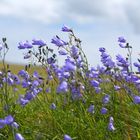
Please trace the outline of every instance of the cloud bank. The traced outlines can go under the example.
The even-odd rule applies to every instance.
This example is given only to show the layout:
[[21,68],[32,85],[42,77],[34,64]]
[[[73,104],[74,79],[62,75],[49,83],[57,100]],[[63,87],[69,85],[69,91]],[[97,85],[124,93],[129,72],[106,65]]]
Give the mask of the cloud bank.
[[40,1],[34,0],[21,0],[23,1],[15,0],[1,0],[0,3],[0,16],[8,16],[21,19],[26,21],[27,20],[33,20],[44,23],[48,23],[48,24],[66,20],[70,20],[79,23],[88,23],[86,22],[94,23],[95,20],[99,20],[117,23],[120,23],[131,24],[136,32],[136,33],[140,33],[140,2],[139,0],[110,0],[112,1],[106,0],[58,0],[38,0]]

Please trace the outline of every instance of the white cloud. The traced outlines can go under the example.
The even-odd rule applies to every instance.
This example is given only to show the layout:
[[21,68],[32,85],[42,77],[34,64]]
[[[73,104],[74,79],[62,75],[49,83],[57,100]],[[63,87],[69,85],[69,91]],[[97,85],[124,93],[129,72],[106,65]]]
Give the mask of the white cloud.
[[96,20],[100,20],[109,22],[113,22],[115,24],[122,22],[127,24],[131,23],[134,27],[135,31],[140,32],[140,25],[139,27],[140,21],[140,1],[138,0],[86,0],[10,0],[5,0],[1,1],[0,2],[0,15],[6,16],[10,16],[19,18],[23,20],[35,20],[40,22],[49,23],[55,23],[58,21],[71,20],[80,23],[94,22]]
[[54,20],[58,20],[60,16],[61,16],[59,12],[59,8],[61,7],[62,3],[55,0],[22,0],[23,1],[15,0],[11,0],[13,1],[6,0],[8,1],[4,1],[0,2],[0,15],[9,16],[17,17],[18,18],[22,18],[24,20],[32,19],[33,20],[37,20],[37,21],[49,23],[53,21]]
[[134,1],[128,0],[126,4],[125,2],[125,9],[126,15],[129,21],[132,25],[134,27],[135,33],[140,33],[140,1],[138,0],[132,0]]

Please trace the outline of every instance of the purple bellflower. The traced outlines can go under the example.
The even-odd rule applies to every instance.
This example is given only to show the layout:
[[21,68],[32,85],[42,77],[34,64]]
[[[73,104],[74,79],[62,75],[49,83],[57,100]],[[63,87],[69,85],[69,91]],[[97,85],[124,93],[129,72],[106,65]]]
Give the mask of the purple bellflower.
[[62,31],[65,32],[72,32],[72,29],[69,27],[65,25],[62,27]]
[[50,107],[53,111],[54,109],[55,111],[56,107],[55,103],[52,103]]
[[119,37],[118,39],[119,45],[121,48],[126,48],[126,39],[123,37]]
[[33,41],[32,44],[33,45],[45,46],[47,44],[42,40],[37,39],[39,40],[36,39],[31,40]]
[[16,133],[15,138],[15,140],[25,140],[23,136],[19,133]]
[[57,36],[53,38],[51,42],[52,43],[59,47],[62,46],[67,45],[67,43],[59,38],[59,36],[58,38]]
[[106,114],[108,110],[104,107],[102,107],[101,112],[101,114]]
[[103,98],[103,100],[102,100],[104,104],[107,104],[108,103],[110,99],[110,95],[106,94]]
[[99,87],[99,83],[100,84],[97,80],[92,80],[91,83],[92,86],[95,87]]
[[57,89],[58,94],[59,93],[63,92],[67,92],[68,90],[68,83],[66,81],[62,81],[59,85]]
[[4,119],[0,119],[0,129],[4,127],[6,125],[6,121]]
[[94,105],[92,103],[88,109],[88,112],[93,114],[94,112]]
[[126,43],[126,39],[125,38],[121,36],[122,37],[118,37],[118,42],[122,43]]
[[136,104],[140,104],[140,96],[134,96],[133,98],[133,102]]
[[64,140],[72,140],[72,139],[69,135],[65,134],[64,136]]
[[108,130],[110,131],[114,131],[115,129],[113,122],[114,124],[114,120],[112,116],[109,118]]
[[61,55],[67,55],[68,54],[65,50],[61,50],[57,52]]

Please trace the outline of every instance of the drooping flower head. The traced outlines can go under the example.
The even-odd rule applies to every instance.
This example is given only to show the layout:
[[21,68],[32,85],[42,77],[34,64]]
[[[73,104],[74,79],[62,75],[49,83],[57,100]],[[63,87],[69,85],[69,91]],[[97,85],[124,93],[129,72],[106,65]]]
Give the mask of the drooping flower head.
[[65,71],[72,72],[70,71],[75,71],[76,69],[76,68],[75,64],[69,61],[66,61],[64,66],[65,70]]
[[26,41],[24,44],[25,48],[29,49],[33,47],[31,43],[28,42],[30,41]]
[[102,53],[106,51],[106,49],[102,47],[98,49],[100,50],[99,51]]
[[88,109],[89,114],[90,113],[94,113],[94,105],[92,103]]
[[110,95],[106,94],[103,98],[103,103],[106,104],[108,103],[110,99]]
[[109,119],[108,130],[110,131],[114,131],[115,130],[114,123],[114,118],[111,116]]
[[19,133],[16,133],[15,138],[15,140],[25,140],[23,136]]
[[117,91],[121,89],[121,87],[116,85],[114,85],[114,89]]
[[102,107],[101,112],[101,114],[106,114],[108,110],[106,109],[108,108]]
[[28,41],[24,42],[20,42],[18,46],[19,49],[27,49],[25,48],[29,49],[33,47],[32,44],[28,43],[30,42]]
[[121,48],[126,48],[126,39],[123,37],[119,37],[118,39],[119,45]]
[[68,83],[66,81],[62,81],[59,85],[57,89],[57,92],[59,93],[63,92],[61,93],[66,92],[68,91]]
[[67,55],[68,54],[65,50],[61,50],[57,52],[61,55]]
[[72,139],[69,135],[65,134],[64,136],[64,140],[72,140]]
[[14,120],[12,116],[10,115],[9,115],[5,117],[5,122],[7,125],[12,124]]
[[0,129],[4,127],[6,124],[5,120],[4,119],[0,119]]
[[45,41],[44,41],[40,39],[33,39],[32,42],[33,40],[32,45],[45,46],[46,45]]
[[65,25],[62,27],[62,31],[65,32],[72,32],[72,29],[69,27]]
[[69,44],[68,43],[62,40],[57,36],[53,37],[53,38],[51,42],[52,43],[59,47],[62,46]]
[[18,48],[21,49],[25,49],[26,47],[23,42],[20,42]]
[[122,37],[118,37],[118,42],[122,43],[126,43],[126,39],[125,38],[121,36]]
[[91,83],[92,86],[95,87],[99,87],[99,83],[100,84],[97,80],[92,80]]
[[134,96],[133,98],[133,102],[136,104],[140,104],[140,96]]
[[54,109],[55,111],[56,107],[55,103],[52,103],[50,107],[53,111]]

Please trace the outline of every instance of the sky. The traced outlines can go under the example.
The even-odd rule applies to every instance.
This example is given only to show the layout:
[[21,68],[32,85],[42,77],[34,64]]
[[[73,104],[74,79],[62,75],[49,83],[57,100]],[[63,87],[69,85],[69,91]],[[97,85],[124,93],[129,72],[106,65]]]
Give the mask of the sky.
[[89,61],[90,65],[97,65],[100,61],[100,54],[98,50],[101,47],[105,47],[110,55],[115,59],[115,55],[119,54],[126,55],[126,50],[119,47],[117,41],[119,36],[124,36],[133,48],[133,62],[139,57],[140,49],[140,0],[77,0],[21,0],[0,0],[0,38],[6,37],[10,49],[6,58],[7,62],[18,63],[26,63],[27,61],[23,60],[23,52],[17,48],[19,42],[28,40],[32,41],[33,38],[45,40],[50,47],[55,48],[55,46],[50,43],[53,36],[58,35],[65,40],[67,34],[61,32],[61,28],[64,24],[72,28],[77,36],[82,40],[82,47],[86,54]]

